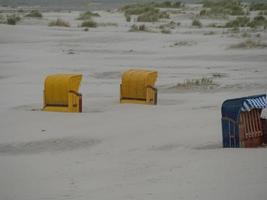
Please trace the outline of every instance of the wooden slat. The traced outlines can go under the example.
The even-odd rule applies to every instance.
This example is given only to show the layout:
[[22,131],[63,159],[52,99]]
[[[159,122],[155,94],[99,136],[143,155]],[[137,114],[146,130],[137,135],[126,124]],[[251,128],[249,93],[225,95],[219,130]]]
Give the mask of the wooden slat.
[[251,138],[251,130],[249,120],[247,111],[246,113],[245,111],[244,115],[246,123],[247,130],[247,134],[248,136],[247,137],[248,139]]
[[245,139],[245,129],[244,124],[245,126],[244,122],[243,113],[240,114],[240,120],[239,129],[240,133],[239,131],[240,141],[240,147],[245,147],[244,143]]
[[255,124],[254,122],[255,126],[255,130],[257,134],[257,136],[260,130],[259,127],[258,117],[258,113],[256,109],[254,109],[253,112],[253,116],[255,120]]
[[254,110],[253,110],[249,113],[250,119],[250,120],[252,128],[252,137],[254,137],[252,138],[257,137],[256,124],[256,119],[254,115]]

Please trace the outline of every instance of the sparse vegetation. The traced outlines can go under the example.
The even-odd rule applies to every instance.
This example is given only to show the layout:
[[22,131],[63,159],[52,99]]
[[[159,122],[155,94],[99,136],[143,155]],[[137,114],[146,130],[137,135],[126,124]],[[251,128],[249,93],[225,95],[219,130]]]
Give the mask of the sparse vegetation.
[[197,18],[193,19],[192,23],[192,27],[193,26],[200,28],[202,27],[202,23],[197,19],[195,19]]
[[4,16],[2,15],[0,15],[0,24],[5,24],[6,22],[6,20]]
[[232,45],[228,48],[233,49],[245,49],[260,48],[266,48],[267,46],[267,44],[263,43],[259,40],[256,41],[254,40],[249,39],[245,41],[237,44]]
[[234,20],[227,22],[225,25],[226,28],[230,28],[245,27],[255,28],[260,27],[264,27],[266,30],[267,26],[267,19],[263,16],[257,16],[253,18],[253,20],[247,17],[238,17]]
[[181,24],[176,23],[173,21],[170,22],[165,24],[160,25],[159,28],[162,29],[174,29]]
[[80,14],[78,18],[76,19],[79,20],[91,20],[93,16],[94,17],[98,17],[101,16],[97,13],[94,13],[90,11],[86,11],[86,12]]
[[257,16],[253,18],[253,19],[249,24],[249,25],[251,28],[264,27],[265,30],[267,27],[267,19],[263,16]]
[[131,22],[131,16],[127,15],[129,16],[126,16],[126,20],[127,22]]
[[40,18],[42,18],[42,15],[40,11],[36,10],[33,10],[24,17],[27,17]]
[[267,3],[254,3],[256,2],[250,4],[250,9],[251,11],[262,10],[267,10]]
[[170,47],[177,47],[188,46],[192,46],[198,43],[194,42],[195,41],[179,41],[177,42],[173,43],[175,44],[170,45]]
[[69,22],[66,21],[62,19],[58,18],[59,19],[49,22],[48,26],[53,26],[66,27],[70,27],[70,26]]
[[224,0],[212,1],[207,0],[203,1],[203,7],[206,8],[205,10],[201,11],[200,15],[216,15],[214,16],[223,15],[227,15],[225,14],[234,15],[244,15],[245,13],[245,12],[241,4],[240,0]]
[[16,25],[18,21],[19,22],[21,20],[20,16],[14,14],[12,15],[7,15],[6,18],[6,24],[11,25]]
[[184,6],[184,4],[179,1],[174,2],[170,1],[165,1],[161,3],[153,3],[154,6],[160,8],[180,8]]
[[169,14],[166,12],[162,12],[152,4],[134,4],[132,5],[127,5],[121,8],[121,11],[123,11],[127,21],[130,21],[131,19],[131,15],[137,15],[137,21],[140,22],[155,22],[162,18],[169,18]]
[[156,10],[152,12],[146,12],[138,16],[137,21],[140,22],[157,22],[159,19],[164,18],[168,19],[170,17],[168,13],[166,12],[161,12],[158,10]]
[[247,32],[243,32],[241,35],[241,37],[246,38],[251,38],[251,34],[250,34]]
[[246,17],[238,17],[234,20],[230,21],[225,24],[226,29],[227,28],[238,27],[246,27],[248,26],[250,22],[250,18]]
[[166,34],[171,34],[171,30],[167,28],[163,28],[162,30],[161,28],[161,33]]
[[130,29],[129,31],[132,32],[149,32],[147,28],[144,24],[140,25],[133,24]]
[[87,27],[96,28],[98,26],[96,22],[92,20],[85,20],[87,21],[83,21],[81,25],[81,27]]
[[267,10],[263,10],[265,11],[261,11],[260,10],[259,15],[267,15]]
[[208,27],[215,28],[223,28],[226,26],[224,25],[223,25],[215,23],[212,23],[208,25]]
[[215,72],[217,73],[212,73],[212,77],[215,78],[221,78],[226,77],[226,74],[222,73],[219,73]]
[[112,26],[116,27],[119,25],[116,23],[111,22],[108,22],[104,23],[97,23],[97,26],[104,26],[102,27]]
[[217,85],[213,80],[212,78],[202,77],[204,78],[198,79],[194,79],[186,80],[182,83],[178,83],[176,86],[177,89],[186,89],[199,88],[210,89]]
[[208,31],[210,32],[205,32],[204,35],[213,35],[217,34],[213,31]]

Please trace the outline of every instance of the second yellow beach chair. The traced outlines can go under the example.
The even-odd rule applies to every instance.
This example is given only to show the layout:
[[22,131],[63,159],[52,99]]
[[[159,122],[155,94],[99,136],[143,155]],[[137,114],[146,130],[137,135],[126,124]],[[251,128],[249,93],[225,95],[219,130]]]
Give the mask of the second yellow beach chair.
[[131,69],[123,73],[122,77],[122,81],[120,87],[120,102],[123,103],[130,103],[145,104],[149,104],[156,105],[157,103],[157,90],[154,86],[157,79],[158,74],[157,71],[144,70],[140,69]]

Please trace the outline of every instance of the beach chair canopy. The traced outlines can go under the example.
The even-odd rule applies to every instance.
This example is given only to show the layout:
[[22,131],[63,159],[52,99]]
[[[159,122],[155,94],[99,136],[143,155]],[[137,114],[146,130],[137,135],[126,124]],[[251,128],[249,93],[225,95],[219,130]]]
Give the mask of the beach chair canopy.
[[150,87],[154,87],[155,83],[157,79],[157,71],[144,70],[138,69],[132,69],[123,73],[122,78],[121,90],[121,94],[122,98],[131,99],[145,100],[147,96],[147,88]]
[[223,103],[221,113],[222,111],[222,117],[226,117],[238,122],[241,111],[242,112],[248,112],[254,109],[263,109],[267,107],[266,95],[264,94],[260,95],[258,95],[240,98],[227,100]]
[[81,74],[54,74],[56,75],[51,75],[46,78],[45,81],[45,104],[48,105],[52,105],[57,106],[55,105],[62,106],[67,106],[68,104],[68,95],[70,91],[77,93],[78,93],[82,76]]

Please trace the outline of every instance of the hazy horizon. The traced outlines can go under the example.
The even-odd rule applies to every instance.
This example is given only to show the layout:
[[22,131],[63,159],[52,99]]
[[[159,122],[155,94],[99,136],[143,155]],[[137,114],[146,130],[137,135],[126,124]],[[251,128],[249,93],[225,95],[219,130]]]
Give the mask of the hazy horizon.
[[[167,1],[165,0],[74,0],[76,1],[70,0],[0,0],[0,5],[11,6],[38,6],[46,8],[63,9],[85,9],[89,8],[88,4],[93,9],[102,8],[106,9],[107,8],[115,8],[123,4],[126,4],[138,2],[142,2],[147,1],[147,2],[156,1]],[[203,0],[178,0],[178,1],[190,3],[196,2],[200,2]],[[243,0],[251,2],[255,1],[263,1],[261,0]]]

